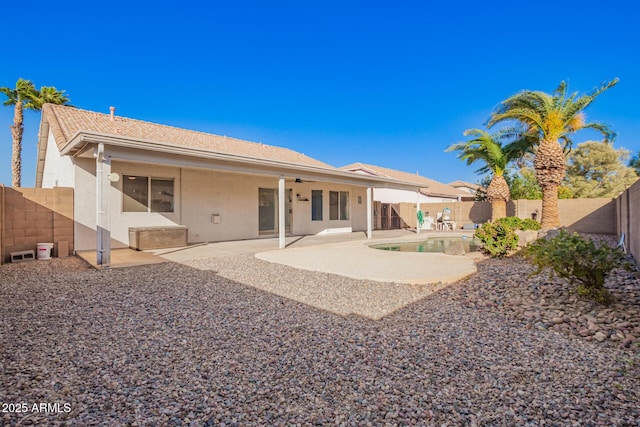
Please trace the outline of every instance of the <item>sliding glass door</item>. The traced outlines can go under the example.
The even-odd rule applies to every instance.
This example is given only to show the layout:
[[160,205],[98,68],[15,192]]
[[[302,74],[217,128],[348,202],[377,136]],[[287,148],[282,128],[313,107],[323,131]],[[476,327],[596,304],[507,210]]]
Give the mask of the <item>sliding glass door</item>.
[[[259,236],[278,235],[278,190],[270,188],[259,188]],[[285,190],[285,231],[288,235],[291,231],[292,211],[291,189]]]

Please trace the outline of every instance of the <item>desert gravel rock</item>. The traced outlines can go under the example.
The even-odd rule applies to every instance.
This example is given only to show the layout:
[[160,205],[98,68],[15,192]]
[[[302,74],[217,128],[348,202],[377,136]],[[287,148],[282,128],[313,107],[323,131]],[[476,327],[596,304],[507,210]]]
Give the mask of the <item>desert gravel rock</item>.
[[334,274],[298,269],[281,264],[260,260],[249,254],[193,260],[184,264],[200,269],[214,271],[221,276],[283,297],[338,314],[345,315],[353,314],[372,319],[379,319],[446,286],[440,283],[423,285],[416,284],[387,283],[375,281],[354,279]]
[[[640,362],[637,345],[611,340],[607,324],[633,335],[638,321],[637,278],[624,276],[617,295],[630,299],[607,312],[589,305],[568,308],[545,297],[545,287],[553,287],[545,278],[529,279],[519,259],[480,262],[477,274],[457,284],[426,290],[411,303],[379,320],[334,312],[354,313],[347,300],[352,294],[322,295],[337,288],[361,287],[364,301],[371,292],[383,307],[385,288],[375,289],[357,280],[340,278],[340,287],[321,287],[337,277],[279,266],[274,270],[254,258],[242,256],[199,261],[199,267],[170,263],[100,272],[90,269],[74,258],[0,266],[0,402],[70,402],[70,413],[0,413],[0,425],[240,425],[476,425],[480,426],[589,425],[638,425],[640,421]],[[317,295],[342,308],[328,311],[281,296],[300,291],[299,287],[324,289]],[[609,337],[602,342],[553,325],[570,325],[574,317],[576,326],[594,327]],[[527,292],[512,291],[513,287],[533,292],[530,302]],[[292,289],[269,290],[290,285]]]

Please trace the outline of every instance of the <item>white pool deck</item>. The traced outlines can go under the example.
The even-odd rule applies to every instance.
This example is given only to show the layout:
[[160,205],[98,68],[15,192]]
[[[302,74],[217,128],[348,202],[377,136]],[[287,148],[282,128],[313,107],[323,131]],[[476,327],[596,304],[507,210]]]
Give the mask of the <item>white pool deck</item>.
[[254,254],[259,259],[300,269],[330,273],[358,279],[407,284],[452,283],[476,272],[476,261],[481,255],[476,253],[463,256],[455,256],[438,253],[419,253],[387,251],[370,248],[370,245],[384,243],[418,241],[430,238],[472,236],[472,232],[425,232],[417,234],[413,231],[404,230],[374,231],[374,239],[367,239],[365,233],[352,233],[328,236],[300,236],[288,237],[286,241],[287,249],[278,249],[278,239],[261,239],[211,243],[191,246],[187,248],[151,251],[156,255],[168,261],[182,262],[194,259],[243,254]]

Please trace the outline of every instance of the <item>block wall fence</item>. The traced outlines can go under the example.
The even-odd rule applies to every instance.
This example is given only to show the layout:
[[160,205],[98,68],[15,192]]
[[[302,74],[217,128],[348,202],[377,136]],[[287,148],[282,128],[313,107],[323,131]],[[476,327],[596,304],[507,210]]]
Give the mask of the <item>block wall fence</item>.
[[[603,234],[616,234],[616,201],[611,198],[597,198],[595,199],[565,199],[559,200],[558,206],[561,225],[573,231],[579,232]],[[424,213],[428,212],[430,217],[436,218],[436,214],[446,208],[451,209],[451,219],[457,223],[459,227],[469,223],[475,223],[479,224],[489,221],[491,217],[491,204],[487,202],[470,202],[432,203],[421,203],[420,208]],[[542,200],[513,200],[507,203],[507,216],[516,216],[522,219],[536,217],[539,222],[542,206]],[[417,220],[416,211],[416,204],[408,203],[402,203],[400,207],[401,217],[409,227],[416,227]]]
[[640,180],[638,180],[616,199],[616,209],[618,213],[617,228],[617,232],[618,236],[625,235],[625,244],[626,248],[634,257],[636,261],[640,265]]
[[36,243],[54,243],[54,256],[64,256],[73,253],[74,231],[74,218],[73,189],[59,187],[50,189],[34,188],[16,188],[0,186],[0,263],[10,262],[10,253],[31,250],[36,253]]

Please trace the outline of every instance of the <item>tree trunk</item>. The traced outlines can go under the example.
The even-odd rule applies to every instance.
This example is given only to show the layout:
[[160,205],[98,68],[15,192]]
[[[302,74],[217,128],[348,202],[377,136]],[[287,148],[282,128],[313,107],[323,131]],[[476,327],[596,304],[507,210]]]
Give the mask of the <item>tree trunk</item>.
[[558,186],[549,186],[543,189],[542,209],[541,226],[543,228],[554,228],[560,226],[558,207]]
[[506,201],[504,200],[495,200],[491,202],[491,221],[493,222],[498,219],[506,217]]
[[564,178],[566,165],[566,160],[561,147],[557,140],[543,140],[538,148],[534,162],[534,166],[536,174],[536,178],[543,192],[543,198],[541,224],[542,228],[552,228],[560,226],[558,211],[558,188]]
[[506,203],[510,198],[510,191],[507,183],[505,179],[502,175],[496,175],[494,174],[490,183],[487,189],[487,199],[492,205],[492,222],[500,218],[506,217]]
[[12,187],[21,187],[21,155],[22,147],[23,125],[23,107],[22,102],[19,98],[16,102],[14,110],[14,124],[10,127],[12,135]]

